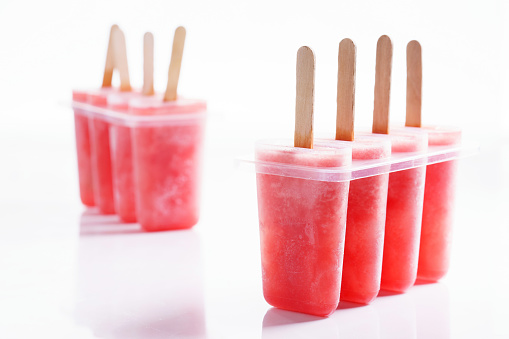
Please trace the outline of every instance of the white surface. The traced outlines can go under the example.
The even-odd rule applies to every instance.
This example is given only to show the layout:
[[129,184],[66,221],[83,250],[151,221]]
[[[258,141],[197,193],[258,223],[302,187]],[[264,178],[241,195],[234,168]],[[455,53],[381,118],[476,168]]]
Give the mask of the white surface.
[[[1,1],[0,8],[0,82],[2,120],[0,126],[0,338],[149,338],[197,336],[212,338],[344,337],[389,338],[509,338],[509,250],[509,218],[506,211],[509,205],[509,140],[506,129],[509,122],[506,101],[509,55],[507,9],[502,1],[385,1],[354,1],[329,7],[328,2],[220,1],[145,2],[103,1],[53,1],[39,2]],[[461,162],[452,264],[449,276],[440,284],[414,287],[405,295],[380,297],[371,306],[341,309],[327,320],[271,309],[262,297],[254,175],[234,170],[233,157],[250,152],[255,138],[291,138],[293,125],[295,54],[300,45],[309,44],[317,54],[316,134],[330,134],[334,122],[337,46],[343,37],[352,37],[358,45],[356,123],[369,126],[371,120],[376,39],[382,34],[389,34],[395,43],[391,116],[394,122],[404,121],[405,45],[411,39],[420,39],[424,48],[424,119],[426,123],[461,124],[469,138],[482,142],[482,154]],[[137,225],[118,225],[113,217],[99,217],[84,211],[78,198],[72,112],[57,103],[69,99],[71,86],[92,87],[100,83],[109,26],[116,21],[126,33],[133,84],[141,83],[141,41],[146,29],[155,32],[156,56],[156,88],[163,90],[173,29],[181,23],[189,28],[181,80],[182,94],[208,99],[212,113],[208,125],[201,221],[193,231],[146,234],[137,232]]]

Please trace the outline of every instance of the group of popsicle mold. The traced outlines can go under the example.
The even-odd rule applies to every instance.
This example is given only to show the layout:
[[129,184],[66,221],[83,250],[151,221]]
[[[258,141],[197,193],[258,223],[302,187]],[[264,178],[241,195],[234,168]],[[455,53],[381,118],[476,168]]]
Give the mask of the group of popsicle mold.
[[[144,81],[142,90],[133,90],[130,86],[124,33],[115,25],[111,28],[102,88],[93,90],[73,90],[73,98],[80,192],[81,199],[84,205],[97,207],[102,214],[117,213],[123,222],[139,222],[144,231],[158,231],[190,228],[198,222],[198,200],[199,176],[206,109],[205,101],[177,97],[177,89],[186,32],[183,27],[178,27],[175,32],[165,94],[155,94],[153,82],[153,64],[154,42],[151,32],[144,35]],[[120,85],[118,89],[112,87],[112,78],[115,68],[119,73]]]
[[[257,182],[263,285],[264,298],[270,305],[288,310],[326,317],[335,311],[341,301],[368,304],[375,299],[381,290],[403,293],[420,280],[434,283],[446,274],[449,264],[455,175],[457,163],[455,159],[392,170],[386,159],[429,153],[431,149],[438,147],[453,148],[461,143],[461,132],[459,128],[421,127],[422,56],[420,43],[412,40],[407,46],[407,101],[406,126],[389,130],[389,106],[392,60],[392,43],[389,37],[383,35],[377,42],[373,121],[372,133],[354,133],[356,47],[350,39],[344,39],[339,43],[338,71],[336,140],[319,139],[313,140],[313,115],[315,55],[309,47],[301,47],[297,54],[296,117],[294,143],[282,141],[262,141],[257,144],[255,154]],[[355,168],[355,163],[368,164],[370,160],[379,163],[371,174],[358,175],[355,180],[340,180],[330,174],[342,168]]]
[[[420,43],[412,40],[407,47],[407,100],[406,127],[389,128],[389,107],[392,61],[392,43],[388,36],[381,36],[377,43],[373,122],[372,133],[354,133],[356,47],[349,38],[339,43],[336,139],[313,138],[314,73],[315,57],[310,47],[300,47],[297,56],[296,120],[294,142],[274,140],[257,142],[255,153],[264,299],[271,305],[288,310],[326,317],[335,311],[340,301],[368,304],[379,294],[380,289],[403,293],[418,280],[433,282],[443,277],[448,271],[451,239],[455,174],[457,163],[453,150],[462,142],[460,129],[421,125],[422,56]],[[129,80],[124,33],[115,24],[111,29],[102,88],[88,91],[73,90],[73,102],[81,201],[87,206],[96,206],[103,215],[117,213],[123,222],[139,222],[144,231],[158,231],[189,228],[197,224],[199,211],[198,196],[206,102],[176,96],[186,30],[180,26],[175,32],[165,94],[155,94],[153,83],[153,36],[148,32],[144,37],[144,80],[142,90],[132,90]],[[432,162],[427,155],[438,149],[449,151],[449,156]],[[120,73],[119,89],[111,87],[114,68]]]

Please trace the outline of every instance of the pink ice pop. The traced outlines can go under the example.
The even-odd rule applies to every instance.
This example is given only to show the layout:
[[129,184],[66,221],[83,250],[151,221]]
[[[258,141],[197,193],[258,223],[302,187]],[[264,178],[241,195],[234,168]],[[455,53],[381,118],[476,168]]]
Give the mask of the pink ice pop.
[[[75,114],[76,134],[81,196],[84,204],[98,206],[101,212],[107,214],[114,213],[109,145],[109,133],[108,122],[90,112],[81,109],[74,112],[87,114]],[[113,71],[116,67],[120,73],[122,91],[130,91],[130,87],[125,52],[125,40],[123,34],[117,26],[113,25],[111,29],[102,88],[97,90],[89,91],[74,91],[73,96],[74,101],[83,102],[96,107],[106,107],[106,96],[118,90],[111,88]]]
[[[456,168],[457,164],[456,160],[432,164],[427,166],[426,180],[423,211],[419,259],[417,277],[422,280],[436,281],[443,277],[448,271],[452,232],[452,224]],[[420,43],[414,40],[409,42],[407,46],[407,101],[406,126],[421,127],[422,73],[422,52]],[[460,145],[461,140],[461,132],[458,128],[435,127],[431,126],[420,128],[428,133],[430,151],[435,147]]]
[[[380,286],[386,206],[389,174],[387,173],[351,181],[349,193],[345,245],[340,300],[368,304],[377,296]],[[354,43],[349,39],[343,39],[339,45],[338,62],[338,80],[336,134],[336,141],[328,142],[327,146],[346,145],[352,148],[353,164],[366,163],[367,160],[382,159],[389,157],[391,153],[391,145],[388,137],[381,135],[356,135],[354,140],[355,74],[355,65],[356,51]]]
[[[294,178],[290,170],[284,175],[257,173],[257,184],[262,266],[263,290],[265,299],[270,305],[287,310],[328,317],[338,306],[341,277],[349,182],[332,182]],[[351,164],[351,149],[347,147],[332,149],[320,148],[310,149],[264,144],[258,144],[256,151],[256,161],[280,164],[284,169],[285,165],[304,166],[315,170],[345,166]]]
[[[90,140],[92,153],[92,167],[94,182],[95,201],[101,213],[106,214],[115,214],[115,206],[113,192],[113,181],[111,165],[110,142],[109,129],[110,123],[100,116],[91,116],[89,119]],[[118,90],[109,88],[103,88],[89,93],[87,97],[87,103],[96,107],[107,108],[107,96],[112,93]]]
[[[426,167],[421,166],[414,168],[390,173],[389,182],[386,219],[381,284],[381,289],[399,292],[405,292],[416,280],[420,238]],[[404,153],[421,152],[427,150],[427,133],[409,133],[402,130],[391,131],[392,154],[396,156]]]
[[[351,181],[349,193],[344,258],[340,300],[364,304],[369,304],[378,294],[380,286],[384,240],[384,235],[389,174],[387,173]],[[357,136],[355,141],[351,142],[353,163],[368,160],[389,158],[391,152],[391,144],[388,138],[380,137]]]
[[[91,138],[92,156],[92,168],[94,172],[94,190],[96,203],[101,213],[106,214],[111,214],[115,213],[115,205],[113,191],[113,177],[111,165],[110,141],[109,130],[110,124],[103,116],[92,116],[89,120],[89,126]],[[114,62],[115,66],[118,70],[120,78],[120,90],[105,87],[88,95],[87,102],[91,105],[101,108],[107,107],[107,101],[108,95],[118,91],[125,92],[130,92],[131,88],[128,70],[125,39],[124,35],[120,29],[114,31],[114,43],[112,47],[114,51]]]
[[338,182],[329,177],[327,169],[351,165],[351,148],[348,144],[331,148],[313,147],[314,54],[308,46],[299,48],[297,55],[296,118],[293,148],[288,143],[266,142],[257,144],[255,155],[257,162],[257,188],[261,249],[263,289],[265,299],[270,305],[287,310],[322,316],[328,316],[338,307],[341,278],[348,197],[349,177],[344,181]]
[[[381,283],[381,289],[403,292],[415,282],[417,269],[424,189],[426,166],[421,166],[413,168],[390,173],[389,178],[385,231]],[[389,37],[383,36],[378,39],[377,46],[374,107],[372,133],[389,134],[389,112],[392,59],[392,43]],[[427,148],[427,135],[423,133],[410,133],[403,130],[393,130],[390,135],[392,156],[410,155],[416,152],[424,152]]]
[[[77,153],[78,169],[80,193],[80,197],[83,204],[90,207],[95,206],[93,182],[93,176],[91,154],[88,113],[81,109],[74,108],[75,127],[76,149]],[[73,102],[84,103],[87,101],[87,95],[86,91],[73,90]]]
[[[452,235],[453,213],[457,160],[444,162],[428,165],[426,171],[426,178],[420,247],[417,277],[422,280],[433,281],[439,280],[447,273],[449,266]],[[461,130],[453,128],[426,127],[422,129],[428,132],[428,144],[431,148],[435,146],[444,146],[459,145],[461,141]]]
[[137,98],[129,101],[129,114],[154,117],[145,123],[132,127],[131,132],[133,152],[133,162],[135,177],[135,188],[137,192],[137,213],[138,221],[145,231],[159,231],[190,228],[197,223],[199,215],[199,198],[200,176],[206,105],[205,101],[180,99],[166,102],[159,96]]
[[[118,123],[112,123],[110,126],[110,151],[112,170],[113,186],[115,209],[121,220],[125,222],[136,222],[136,198],[134,186],[134,178],[132,152],[131,131],[131,127]],[[127,114],[128,108],[128,101],[131,99],[141,95],[139,92],[119,92],[107,96],[108,108],[121,113]]]

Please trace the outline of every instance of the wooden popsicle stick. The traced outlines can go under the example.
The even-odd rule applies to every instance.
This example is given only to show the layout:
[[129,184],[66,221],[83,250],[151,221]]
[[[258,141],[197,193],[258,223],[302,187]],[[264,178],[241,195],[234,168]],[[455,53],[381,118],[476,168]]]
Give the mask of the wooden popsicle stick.
[[154,42],[153,33],[147,32],[144,36],[144,62],[143,66],[144,74],[143,86],[142,95],[154,95],[154,83],[153,85],[154,77]]
[[115,38],[114,43],[114,47],[115,67],[119,73],[120,79],[120,91],[131,91],[131,87],[130,83],[127,58],[126,45],[124,33],[119,29],[114,36]]
[[379,38],[377,45],[376,62],[375,91],[374,92],[374,101],[373,122],[372,133],[389,134],[389,116],[390,94],[391,79],[392,57],[392,43],[389,37],[384,35]]
[[164,97],[164,101],[173,101],[177,99],[177,90],[181,66],[184,46],[186,34],[186,31],[184,27],[181,26],[176,29],[174,37],[170,65],[168,73],[168,79],[166,91]]
[[336,140],[354,141],[354,124],[355,102],[355,86],[356,64],[356,47],[352,40],[348,39],[344,39],[339,43],[338,64],[337,106],[336,135]]
[[106,59],[104,72],[103,77],[102,87],[111,87],[112,85],[113,72],[115,67],[114,56],[114,36],[119,29],[118,25],[112,25],[110,32]]
[[422,88],[422,52],[420,43],[415,40],[408,42],[407,49],[407,74],[406,119],[405,125],[411,127],[421,127]]
[[296,78],[296,114],[295,123],[294,146],[304,148],[313,148],[313,131],[314,97],[315,60],[314,52],[308,46],[304,46],[298,49],[297,57]]

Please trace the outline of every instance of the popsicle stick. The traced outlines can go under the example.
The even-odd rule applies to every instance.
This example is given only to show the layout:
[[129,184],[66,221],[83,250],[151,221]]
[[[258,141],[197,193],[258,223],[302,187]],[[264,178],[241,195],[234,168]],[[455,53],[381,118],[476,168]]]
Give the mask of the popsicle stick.
[[308,46],[303,46],[298,50],[297,57],[296,80],[296,114],[295,125],[294,146],[304,148],[313,148],[313,131],[314,97],[315,58],[313,51]]
[[120,81],[120,91],[131,91],[131,87],[129,77],[127,58],[125,38],[124,33],[120,30],[115,31],[114,38],[114,51],[115,67],[119,73]]
[[422,52],[420,43],[418,41],[414,40],[408,43],[407,48],[407,80],[406,113],[406,121],[405,125],[411,127],[421,127],[422,88]]
[[111,87],[112,83],[113,73],[115,65],[114,58],[114,36],[119,29],[118,25],[112,25],[110,32],[108,45],[106,59],[104,72],[103,77],[102,87]]
[[154,95],[154,83],[153,85],[154,77],[154,42],[153,33],[147,32],[144,36],[144,76],[142,94],[145,95]]
[[379,38],[377,45],[376,62],[375,91],[374,92],[374,101],[373,124],[372,133],[389,134],[389,115],[390,93],[391,79],[392,57],[392,43],[389,37],[384,35]]
[[336,140],[354,141],[354,124],[355,102],[355,86],[356,64],[356,47],[352,40],[348,39],[344,39],[339,43],[338,64],[337,106],[336,135]]
[[177,90],[180,72],[182,59],[185,40],[186,35],[186,31],[184,27],[181,26],[176,29],[174,37],[170,65],[168,73],[168,81],[166,91],[164,97],[164,101],[173,101],[177,99]]

